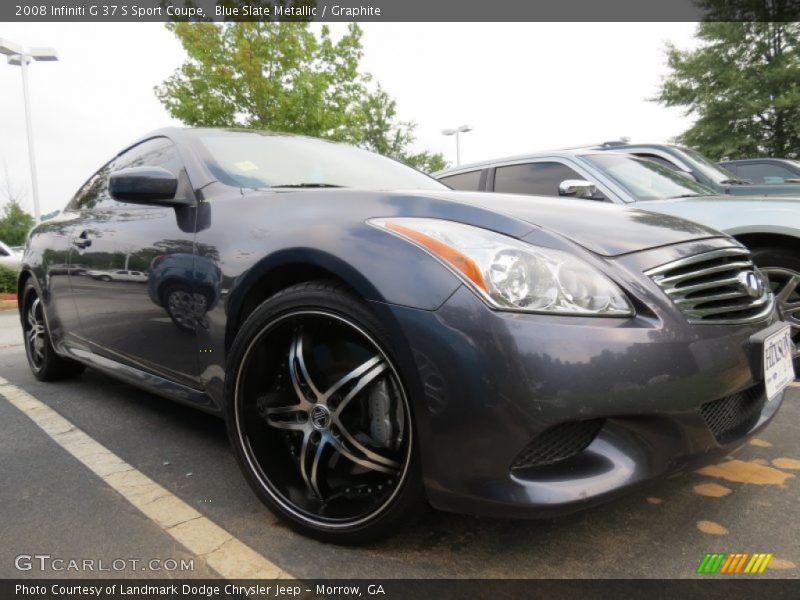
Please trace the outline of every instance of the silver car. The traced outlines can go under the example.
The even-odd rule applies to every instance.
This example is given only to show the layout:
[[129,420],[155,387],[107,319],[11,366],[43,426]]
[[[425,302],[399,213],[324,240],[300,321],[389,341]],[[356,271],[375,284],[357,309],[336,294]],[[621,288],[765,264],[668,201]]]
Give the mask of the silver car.
[[554,151],[483,162],[440,171],[433,176],[454,189],[565,197],[614,203],[677,216],[703,224],[731,235],[751,250],[754,262],[768,277],[779,304],[780,317],[791,324],[795,346],[800,342],[800,198],[780,196],[773,197],[720,195],[696,181],[653,160],[635,157],[624,153],[593,148]]
[[17,271],[20,269],[22,258],[22,254],[11,247],[10,247],[0,240],[0,266],[8,268]]

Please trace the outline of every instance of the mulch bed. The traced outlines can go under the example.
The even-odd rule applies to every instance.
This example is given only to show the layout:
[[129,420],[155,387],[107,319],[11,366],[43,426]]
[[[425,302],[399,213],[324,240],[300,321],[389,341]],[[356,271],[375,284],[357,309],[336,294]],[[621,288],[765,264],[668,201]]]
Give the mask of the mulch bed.
[[0,293],[0,300],[12,300],[16,301],[17,299],[17,294],[15,293]]

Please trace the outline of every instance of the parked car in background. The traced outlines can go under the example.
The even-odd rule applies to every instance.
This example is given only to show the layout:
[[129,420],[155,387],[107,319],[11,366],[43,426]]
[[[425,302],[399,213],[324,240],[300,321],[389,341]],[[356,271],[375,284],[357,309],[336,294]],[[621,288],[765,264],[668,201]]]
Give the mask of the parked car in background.
[[734,195],[757,196],[770,196],[777,195],[800,196],[800,185],[790,184],[767,184],[751,181],[728,170],[694,150],[683,146],[667,144],[644,144],[613,141],[590,148],[594,150],[623,152],[651,160],[693,179],[718,193]]
[[722,195],[651,158],[640,158],[620,152],[587,148],[534,154],[462,166],[438,172],[433,175],[455,189],[487,191],[557,197],[568,197],[614,203],[682,217],[728,233],[751,250],[754,262],[769,279],[770,285],[778,300],[781,317],[792,325],[794,344],[800,344],[800,199],[788,197],[754,197]]
[[[224,417],[239,466],[258,497],[297,530],[328,541],[359,544],[396,528],[428,500],[436,508],[473,514],[523,517],[570,511],[601,502],[647,479],[724,456],[764,427],[777,412],[792,376],[790,328],[776,319],[775,301],[744,247],[726,235],[680,218],[606,204],[582,205],[572,200],[533,203],[520,196],[457,192],[403,164],[354,147],[309,138],[249,131],[167,128],[124,148],[84,184],[61,215],[33,228],[20,277],[20,313],[30,370],[41,381],[77,374],[87,365],[157,393]],[[86,277],[50,273],[51,264],[95,264],[121,253],[148,266],[152,285],[100,285]],[[161,302],[178,281],[187,292],[210,295],[204,305],[183,311],[180,324],[165,318]],[[706,281],[709,273],[724,273],[741,285]],[[703,300],[722,294],[727,304],[704,307]],[[205,310],[202,327],[187,324]]]
[[800,161],[791,159],[767,158],[756,158],[754,159],[745,159],[722,161],[718,165],[734,174],[739,178],[758,184],[776,184],[791,183],[800,184]]
[[22,259],[22,254],[5,244],[4,242],[0,241],[0,266],[2,266],[15,271],[19,270]]
[[85,274],[99,281],[104,281],[108,282],[115,281],[133,282],[142,283],[147,281],[148,275],[140,271],[123,269],[109,269],[107,270],[87,270]]

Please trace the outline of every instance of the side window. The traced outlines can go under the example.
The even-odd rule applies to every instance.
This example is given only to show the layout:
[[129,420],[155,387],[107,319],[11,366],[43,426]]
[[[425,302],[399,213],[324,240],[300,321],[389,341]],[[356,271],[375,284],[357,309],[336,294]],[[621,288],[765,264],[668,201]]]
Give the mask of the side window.
[[439,180],[443,183],[456,190],[467,191],[480,191],[481,170],[477,170],[444,177]]
[[782,183],[789,179],[798,178],[791,171],[781,166],[769,164],[739,164],[737,175],[742,178],[750,180],[755,183],[766,184]]
[[107,200],[107,192],[108,178],[110,170],[110,163],[104,166],[87,181],[84,185],[77,193],[66,210],[80,210],[92,208],[96,206],[104,200]]
[[111,198],[108,192],[108,181],[110,174],[124,168],[140,166],[157,166],[165,168],[178,176],[183,167],[174,144],[166,138],[161,137],[147,140],[129,149],[105,165],[84,184],[70,204],[69,209],[74,210],[83,210],[97,208],[112,208],[124,206],[129,208],[133,205],[118,202]]
[[555,162],[538,162],[525,164],[497,167],[495,175],[494,192],[521,194],[551,196],[559,196],[559,186],[561,182],[571,179],[586,179],[568,166]]
[[174,144],[166,138],[153,138],[135,146],[119,156],[112,163],[112,172],[125,168],[143,166],[158,166],[168,170],[177,176],[183,167]]

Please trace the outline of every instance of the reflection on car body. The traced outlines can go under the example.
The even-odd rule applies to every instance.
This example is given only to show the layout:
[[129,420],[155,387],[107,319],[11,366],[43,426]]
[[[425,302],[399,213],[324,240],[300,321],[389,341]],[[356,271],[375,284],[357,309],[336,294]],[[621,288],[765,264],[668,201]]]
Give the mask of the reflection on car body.
[[216,306],[220,294],[221,276],[219,267],[207,257],[200,256],[196,257],[192,254],[176,252],[171,254],[158,255],[151,261],[148,285],[148,293],[155,304],[164,308],[176,326],[185,331],[192,332],[198,324],[206,328],[205,314]]
[[86,274],[95,279],[102,281],[119,281],[143,283],[148,279],[147,274],[139,271],[122,269],[107,269],[105,270],[87,270]]

